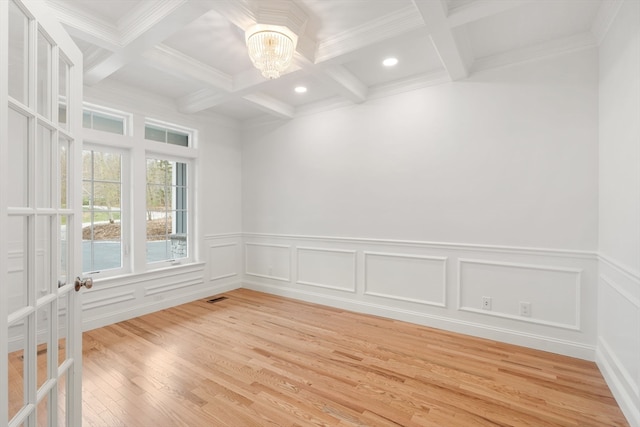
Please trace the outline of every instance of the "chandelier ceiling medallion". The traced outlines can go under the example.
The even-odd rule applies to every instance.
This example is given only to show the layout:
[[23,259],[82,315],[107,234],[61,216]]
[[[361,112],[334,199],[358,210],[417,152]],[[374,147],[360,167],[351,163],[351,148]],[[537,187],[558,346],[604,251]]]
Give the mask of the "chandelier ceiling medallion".
[[254,15],[256,23],[248,28],[245,32],[245,40],[250,58],[254,66],[259,69],[264,77],[270,79],[277,79],[290,66],[298,44],[298,37],[304,33],[308,17],[292,0],[277,0],[265,1],[256,2],[257,8]]

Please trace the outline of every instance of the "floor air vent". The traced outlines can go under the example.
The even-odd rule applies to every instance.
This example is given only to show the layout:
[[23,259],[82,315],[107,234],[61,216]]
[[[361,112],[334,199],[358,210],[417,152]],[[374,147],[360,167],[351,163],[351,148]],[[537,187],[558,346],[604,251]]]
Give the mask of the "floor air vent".
[[227,297],[221,296],[223,297],[218,297],[210,299],[205,302],[209,303],[215,303],[228,299]]

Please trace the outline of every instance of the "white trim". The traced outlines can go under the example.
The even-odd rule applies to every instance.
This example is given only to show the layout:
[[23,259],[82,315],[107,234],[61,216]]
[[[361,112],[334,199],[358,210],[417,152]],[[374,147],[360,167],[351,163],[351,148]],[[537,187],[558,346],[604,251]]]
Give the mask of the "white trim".
[[629,292],[625,289],[621,287],[618,283],[614,281],[604,274],[600,274],[599,277],[603,283],[614,290],[624,298],[626,299],[637,308],[640,308],[640,299]]
[[205,266],[205,262],[199,262],[167,267],[162,269],[157,269],[139,273],[108,277],[94,280],[94,288],[84,293],[89,295],[90,293],[121,287],[130,287],[132,283],[139,284],[151,281],[156,281],[161,278],[165,279],[170,277],[183,276],[190,273],[200,273],[204,271]]
[[208,240],[220,239],[229,238],[242,238],[243,236],[242,232],[233,232],[231,233],[209,234],[204,235],[203,237],[205,241]]
[[640,272],[620,263],[612,258],[600,252],[597,255],[599,260],[618,271],[632,280],[636,282],[640,282]]
[[304,235],[271,234],[267,233],[246,232],[242,234],[246,238],[261,238],[322,241],[327,241],[345,243],[391,245],[400,245],[412,247],[417,247],[460,250],[467,250],[491,252],[531,255],[562,257],[597,260],[597,253],[593,251],[528,247],[494,245],[490,245],[467,243],[455,243],[422,241],[387,239],[330,236]]
[[632,377],[619,360],[604,338],[599,336],[595,357],[596,363],[623,413],[631,426],[640,426],[640,392]]
[[[521,263],[503,262],[484,260],[462,258],[458,258],[457,267],[457,311],[468,312],[530,323],[577,331],[581,331],[581,295],[582,269],[577,269],[562,267],[540,265]],[[516,268],[558,272],[572,273],[576,274],[575,293],[576,314],[575,315],[574,324],[570,324],[555,322],[544,320],[479,309],[472,307],[462,305],[462,265],[465,263],[470,264],[489,265]]]
[[107,297],[91,300],[87,300],[83,301],[82,306],[82,310],[84,311],[98,308],[132,300],[135,300],[135,295],[133,290],[114,294],[111,294]]
[[[392,253],[369,251],[363,251],[364,261],[364,295],[367,295],[386,298],[396,300],[416,303],[438,307],[446,307],[447,301],[447,271],[448,257],[425,256],[419,255],[396,253]],[[367,262],[369,255],[384,257],[390,257],[412,259],[418,259],[435,261],[439,261],[443,262],[442,291],[443,298],[441,302],[411,298],[375,292],[368,291]]]
[[152,286],[144,288],[145,296],[151,296],[178,289],[199,285],[204,283],[203,278],[198,278],[187,282],[177,283],[172,283]]

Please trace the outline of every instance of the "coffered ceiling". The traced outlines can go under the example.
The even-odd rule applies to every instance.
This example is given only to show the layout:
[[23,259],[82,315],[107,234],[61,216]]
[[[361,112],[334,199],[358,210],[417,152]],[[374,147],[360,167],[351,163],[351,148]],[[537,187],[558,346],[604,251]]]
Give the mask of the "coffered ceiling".
[[[480,71],[596,46],[619,4],[619,0],[46,0],[84,53],[86,86],[106,85],[113,81],[137,87],[172,99],[183,113],[203,112],[232,119],[240,122],[272,117],[289,119],[305,112],[351,103],[362,103],[371,97],[427,85],[464,79]],[[266,80],[252,65],[245,46],[244,30],[256,23],[261,12],[287,9],[294,6],[303,21],[294,63],[280,79]],[[382,61],[388,57],[398,58],[398,65],[384,68]],[[308,92],[301,94],[294,92],[295,86],[305,86]]]

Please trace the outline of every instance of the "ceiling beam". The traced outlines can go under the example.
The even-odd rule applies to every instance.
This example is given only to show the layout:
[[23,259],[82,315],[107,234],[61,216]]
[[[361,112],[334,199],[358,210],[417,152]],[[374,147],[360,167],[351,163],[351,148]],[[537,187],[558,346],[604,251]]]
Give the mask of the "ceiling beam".
[[533,2],[533,0],[512,0],[508,1],[500,0],[477,0],[472,2],[448,11],[448,22],[450,27],[453,28],[487,17]]
[[355,103],[362,103],[367,99],[368,93],[368,87],[358,79],[342,65],[333,65],[312,73],[320,80],[336,91],[337,93]]
[[262,93],[253,93],[244,96],[243,99],[247,100],[263,111],[269,114],[280,118],[289,119],[293,118],[295,114],[295,107],[271,97]]
[[415,6],[420,13],[429,32],[432,43],[450,77],[454,81],[468,77],[468,72],[466,64],[460,50],[457,45],[456,41],[446,15],[446,4],[444,0],[431,0],[427,1],[413,0]]
[[132,30],[124,35],[124,39],[129,40],[128,44],[124,45],[105,60],[86,71],[84,77],[85,84],[93,85],[108,77],[128,63],[140,58],[144,52],[167,38],[175,32],[202,15],[205,11],[198,3],[185,1],[173,2],[168,0],[162,3],[162,8],[153,7],[153,11],[147,15],[144,22],[139,22],[140,30]]

